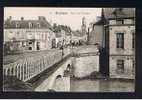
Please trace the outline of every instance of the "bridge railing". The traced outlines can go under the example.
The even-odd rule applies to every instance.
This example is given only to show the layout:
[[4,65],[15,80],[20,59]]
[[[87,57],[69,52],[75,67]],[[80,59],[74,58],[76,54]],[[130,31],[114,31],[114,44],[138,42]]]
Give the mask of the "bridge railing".
[[[25,58],[17,60],[16,62],[4,65],[3,66],[3,74],[6,75],[11,76],[15,76],[19,79],[23,81],[25,81],[29,80],[35,76],[39,74],[45,70],[52,66],[56,63],[63,59],[63,58],[67,56],[71,53],[72,53],[72,51],[74,52],[74,50],[73,51],[72,48],[67,48],[63,50],[64,54],[65,55],[62,55],[62,51],[60,50],[58,50],[54,52],[44,52],[40,54],[34,54],[31,56],[29,56]],[[74,48],[75,49],[74,47],[73,50]]]
[[62,59],[62,55],[61,51],[57,51],[57,52],[52,53],[45,55],[47,54],[37,55],[36,55],[29,57],[17,60],[16,62],[5,65],[3,65],[3,73],[4,75],[15,76],[19,79],[23,81],[25,81],[29,80],[33,77],[42,72],[53,65],[57,62],[58,62]]

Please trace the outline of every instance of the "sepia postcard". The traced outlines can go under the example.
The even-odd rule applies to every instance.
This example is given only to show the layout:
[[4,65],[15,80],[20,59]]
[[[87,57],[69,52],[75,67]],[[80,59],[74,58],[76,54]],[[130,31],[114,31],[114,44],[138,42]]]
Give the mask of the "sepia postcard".
[[20,91],[45,92],[135,92],[135,35],[135,8],[92,8],[82,8],[76,7],[72,8],[68,7],[4,7],[4,23],[3,32],[4,36],[3,47],[3,92],[11,91],[9,92]]

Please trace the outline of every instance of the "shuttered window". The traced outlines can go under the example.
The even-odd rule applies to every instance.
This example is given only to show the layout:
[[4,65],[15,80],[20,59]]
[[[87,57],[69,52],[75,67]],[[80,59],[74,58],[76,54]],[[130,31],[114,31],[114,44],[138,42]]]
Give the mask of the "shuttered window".
[[117,60],[117,70],[116,68],[117,73],[124,73],[124,60]]
[[119,48],[124,49],[124,33],[118,33],[116,34],[117,38],[116,36],[117,40],[117,42],[116,45],[117,43],[116,47]]

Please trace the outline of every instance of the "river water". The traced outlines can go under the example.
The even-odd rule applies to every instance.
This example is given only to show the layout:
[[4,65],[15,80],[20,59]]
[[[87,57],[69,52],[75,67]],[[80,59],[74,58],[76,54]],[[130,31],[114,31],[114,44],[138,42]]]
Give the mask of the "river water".
[[70,87],[70,91],[73,92],[134,92],[134,90],[135,84],[134,86],[134,81],[130,80],[117,80],[111,79],[113,80],[109,79],[111,80],[99,79],[92,80],[88,79],[83,79],[79,80],[75,79],[71,79]]
[[[55,85],[54,90],[57,92],[63,91],[66,92],[134,92],[135,90],[135,82],[134,80],[122,79],[107,79],[109,80],[103,79],[89,79],[85,78],[79,79],[68,76],[68,78],[69,79],[62,81],[64,80],[57,79],[55,83],[57,84]],[[67,59],[72,61],[72,63],[75,63],[75,59],[73,56],[72,59]],[[67,77],[63,77],[63,79],[66,78],[67,78]],[[63,81],[67,81],[68,82],[65,82]]]

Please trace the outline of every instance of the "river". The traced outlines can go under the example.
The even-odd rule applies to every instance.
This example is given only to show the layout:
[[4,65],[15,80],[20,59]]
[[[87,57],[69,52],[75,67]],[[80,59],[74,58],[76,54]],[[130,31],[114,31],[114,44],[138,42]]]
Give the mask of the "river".
[[103,79],[93,79],[95,80],[87,79],[83,79],[79,80],[75,79],[71,79],[70,87],[70,91],[73,92],[134,92],[134,88],[135,86],[134,81],[130,80],[119,80],[111,79],[107,80]]

